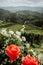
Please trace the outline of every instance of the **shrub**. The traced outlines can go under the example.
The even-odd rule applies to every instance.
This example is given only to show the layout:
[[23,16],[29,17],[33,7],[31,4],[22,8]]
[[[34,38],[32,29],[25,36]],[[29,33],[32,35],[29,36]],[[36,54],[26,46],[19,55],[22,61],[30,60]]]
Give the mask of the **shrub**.
[[27,32],[21,34],[23,35],[20,36],[25,36],[26,37],[26,41],[27,41],[31,43],[30,45],[33,46],[33,44],[41,45],[40,44],[41,40],[42,42],[43,36],[43,35],[36,34],[32,33],[25,33]]

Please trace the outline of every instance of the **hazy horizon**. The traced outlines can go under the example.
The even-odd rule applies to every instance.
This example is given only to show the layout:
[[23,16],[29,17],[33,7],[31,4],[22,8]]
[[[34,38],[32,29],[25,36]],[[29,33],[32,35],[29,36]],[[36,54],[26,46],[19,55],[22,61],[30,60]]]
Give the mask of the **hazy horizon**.
[[0,0],[0,7],[14,7],[21,6],[34,7],[43,7],[43,0]]

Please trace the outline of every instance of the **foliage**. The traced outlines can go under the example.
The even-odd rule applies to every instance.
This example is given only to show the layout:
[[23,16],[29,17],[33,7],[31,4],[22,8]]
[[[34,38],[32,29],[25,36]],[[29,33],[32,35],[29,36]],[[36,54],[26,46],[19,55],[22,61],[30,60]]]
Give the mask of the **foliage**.
[[38,12],[25,11],[21,11],[13,13],[6,10],[0,9],[0,20],[2,20],[4,22],[10,22],[17,23],[24,24],[25,20],[27,24],[31,23],[37,26],[38,26],[42,27],[42,29],[43,29],[42,25],[43,25],[43,17],[42,16],[43,14],[37,13]]
[[[19,38],[17,38],[18,37],[18,34],[17,34],[18,32],[16,32],[16,36],[15,35],[14,33],[11,33],[7,36],[5,35],[6,33],[2,33],[3,31],[0,33],[0,65],[20,65],[21,64],[21,59],[23,56],[30,55],[34,57],[37,55],[35,55],[36,53],[30,48],[30,44],[27,41],[20,41],[20,39]],[[16,60],[14,62],[9,62],[9,57],[5,54],[5,48],[9,45],[11,44],[14,44],[18,46],[20,48],[21,51],[21,54],[20,57]],[[6,30],[4,30],[4,32],[6,32]],[[10,32],[11,32],[11,31]],[[13,31],[12,32],[13,32]],[[20,33],[19,33],[20,34]],[[17,37],[16,36],[17,36]],[[21,37],[21,36],[20,36]]]
[[42,45],[39,43],[43,40],[43,36],[38,34],[31,33],[27,33],[25,32],[21,34],[23,35],[21,36],[25,36],[26,37],[26,41],[30,42],[30,45],[34,47],[35,47],[35,44],[40,45]]

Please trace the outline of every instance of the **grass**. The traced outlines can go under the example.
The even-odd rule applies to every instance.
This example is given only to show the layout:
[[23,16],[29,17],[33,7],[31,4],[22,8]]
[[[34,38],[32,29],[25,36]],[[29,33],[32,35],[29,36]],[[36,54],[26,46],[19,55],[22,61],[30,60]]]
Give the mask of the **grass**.
[[5,24],[7,23],[2,23],[0,26],[0,30],[3,28],[7,28],[8,31],[10,29],[14,31],[19,30],[22,28],[22,25],[18,24],[9,23]]
[[[26,24],[25,32],[29,33],[33,33],[43,35],[43,29],[42,31],[40,27],[36,27],[35,25],[35,27],[32,25],[28,24],[27,26]],[[16,24],[8,25],[8,22],[6,27],[6,25],[1,26],[0,29],[5,28],[7,28],[8,31],[9,29],[14,31],[14,32],[18,30],[19,32],[22,28],[22,24]],[[9,22],[9,24],[10,24],[10,23]]]
[[[26,24],[25,32],[30,33],[38,34],[43,35],[43,29],[42,31],[40,27],[38,27],[28,24],[27,26]],[[15,33],[17,30],[20,31],[22,27],[22,24],[14,24],[12,25],[8,26],[10,25],[6,26],[5,25],[0,27],[0,31],[2,28],[7,28],[8,31],[9,29],[14,31]],[[41,49],[43,50],[43,40],[41,44],[42,44],[40,47],[40,48],[35,48],[34,50],[38,51],[37,50],[39,49],[41,52]]]
[[41,30],[43,28],[39,27],[35,26],[36,25],[29,24],[27,25],[26,26],[26,30]]
[[6,29],[10,29],[14,31],[14,32],[18,30],[19,32],[22,27],[22,25],[20,24],[15,24],[11,26],[6,27],[8,28]]
[[25,30],[25,32],[29,33],[33,33],[41,35],[43,35],[43,30]]

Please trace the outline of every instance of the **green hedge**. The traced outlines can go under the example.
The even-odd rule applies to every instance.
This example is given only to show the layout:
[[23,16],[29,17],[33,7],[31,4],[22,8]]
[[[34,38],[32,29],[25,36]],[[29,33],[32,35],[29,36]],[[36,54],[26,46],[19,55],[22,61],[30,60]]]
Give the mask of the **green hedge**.
[[5,23],[3,24],[1,24],[0,27],[7,27],[13,25],[15,23],[6,23],[8,24]]
[[26,37],[26,41],[30,42],[30,45],[33,46],[35,44],[40,45],[40,43],[41,43],[43,39],[43,35],[32,33],[28,33],[24,32],[26,33],[21,33],[23,34],[21,35]]

